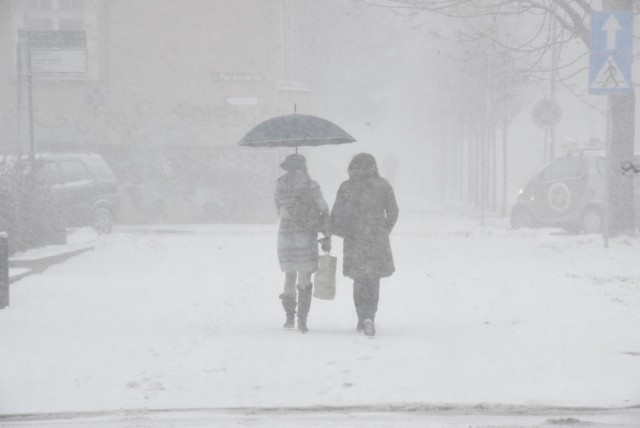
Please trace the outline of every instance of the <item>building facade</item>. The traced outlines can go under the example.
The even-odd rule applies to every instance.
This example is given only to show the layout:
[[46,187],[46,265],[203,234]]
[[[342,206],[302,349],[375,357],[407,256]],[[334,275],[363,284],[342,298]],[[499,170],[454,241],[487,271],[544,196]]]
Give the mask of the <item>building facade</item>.
[[274,219],[272,189],[277,173],[279,151],[241,150],[235,143],[258,122],[279,114],[290,113],[308,103],[310,91],[297,80],[296,13],[292,0],[0,0],[0,151],[11,152],[90,150],[103,154],[122,183],[124,220],[211,220],[234,221]]
[[81,146],[135,144],[231,145],[260,120],[281,113],[294,111],[294,105],[307,103],[309,91],[295,79],[295,13],[291,0],[187,0],[178,2],[169,0],[0,0],[0,73],[0,119],[0,146],[27,149],[31,146],[50,149],[70,143]]

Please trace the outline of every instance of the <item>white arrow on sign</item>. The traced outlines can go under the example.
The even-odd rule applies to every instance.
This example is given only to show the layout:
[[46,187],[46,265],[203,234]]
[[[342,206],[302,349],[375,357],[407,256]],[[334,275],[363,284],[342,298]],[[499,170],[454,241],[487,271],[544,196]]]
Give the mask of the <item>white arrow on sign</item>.
[[616,46],[616,42],[617,32],[622,30],[622,26],[612,13],[609,17],[604,24],[601,29],[607,33],[607,50],[615,50]]

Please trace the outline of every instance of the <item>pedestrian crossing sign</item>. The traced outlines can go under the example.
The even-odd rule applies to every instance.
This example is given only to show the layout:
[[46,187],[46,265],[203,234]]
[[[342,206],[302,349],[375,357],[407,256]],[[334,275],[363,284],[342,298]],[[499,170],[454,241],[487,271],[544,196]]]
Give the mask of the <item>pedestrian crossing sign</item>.
[[591,17],[591,35],[589,81],[589,92],[593,95],[622,95],[631,93],[632,87],[631,77],[632,71],[633,20],[631,12],[612,11],[608,12],[594,12]]
[[[627,68],[627,61],[622,61],[612,55],[605,55],[595,61],[596,65],[590,83],[590,90],[591,94],[622,94],[630,92],[631,86],[626,73],[622,71],[620,64]],[[594,72],[599,69],[599,71]]]

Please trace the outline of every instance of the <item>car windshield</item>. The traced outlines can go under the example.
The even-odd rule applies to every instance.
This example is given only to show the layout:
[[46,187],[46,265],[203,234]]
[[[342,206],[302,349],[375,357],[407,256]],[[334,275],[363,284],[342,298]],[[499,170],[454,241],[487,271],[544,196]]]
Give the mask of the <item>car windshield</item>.
[[55,162],[47,161],[43,161],[41,168],[40,176],[46,183],[53,184],[57,184],[61,182],[61,177],[60,172]]
[[89,179],[88,173],[84,165],[80,161],[71,159],[69,160],[65,159],[60,162],[64,177],[66,182],[72,182],[81,181]]
[[90,162],[91,166],[98,178],[108,180],[112,180],[115,178],[112,172],[106,164],[102,160],[98,159],[92,159],[88,162]]
[[557,160],[550,164],[542,171],[541,176],[544,181],[553,181],[562,180],[581,177],[582,173],[583,158],[566,158]]

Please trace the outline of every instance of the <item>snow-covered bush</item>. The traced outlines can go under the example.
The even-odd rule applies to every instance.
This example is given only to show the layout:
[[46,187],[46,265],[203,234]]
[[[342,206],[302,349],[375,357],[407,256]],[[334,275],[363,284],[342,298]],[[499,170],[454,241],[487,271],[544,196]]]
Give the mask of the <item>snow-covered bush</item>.
[[8,232],[9,240],[9,254],[54,243],[59,235],[61,227],[54,197],[50,186],[39,177],[38,171],[40,164],[39,160],[15,157],[1,157],[0,162],[0,231]]

